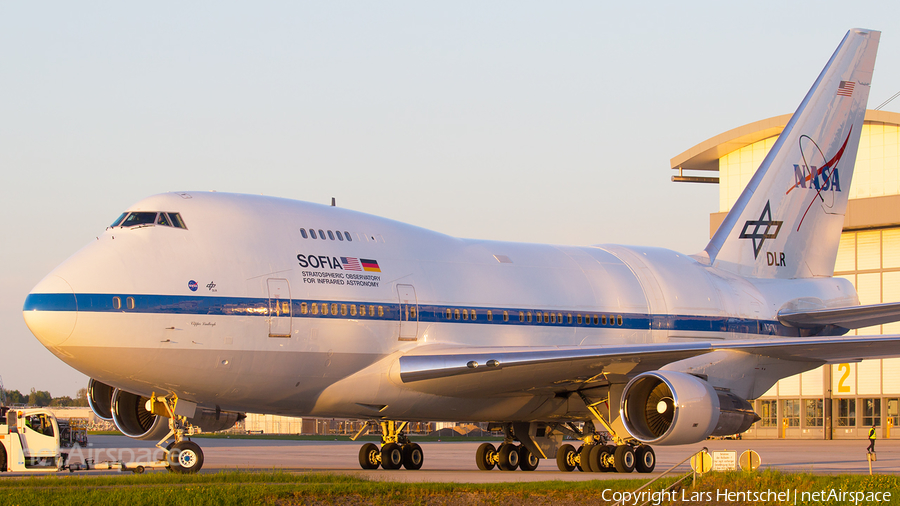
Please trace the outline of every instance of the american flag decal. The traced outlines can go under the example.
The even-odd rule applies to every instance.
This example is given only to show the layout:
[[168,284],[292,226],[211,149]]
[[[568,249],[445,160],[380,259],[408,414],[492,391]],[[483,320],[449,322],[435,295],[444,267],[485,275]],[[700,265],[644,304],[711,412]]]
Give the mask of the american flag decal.
[[853,90],[854,92],[855,83],[850,81],[841,81],[837,93],[838,96],[844,96],[848,97],[852,96]]
[[362,271],[362,267],[359,261],[359,259],[351,257],[340,257],[342,265],[345,270],[356,271]]

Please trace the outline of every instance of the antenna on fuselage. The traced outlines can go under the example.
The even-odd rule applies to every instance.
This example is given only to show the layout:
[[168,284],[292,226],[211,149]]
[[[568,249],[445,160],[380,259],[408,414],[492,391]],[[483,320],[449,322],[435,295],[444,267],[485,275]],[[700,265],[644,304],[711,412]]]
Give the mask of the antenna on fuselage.
[[336,201],[335,197],[332,197],[331,201],[331,205],[332,207],[336,207]]

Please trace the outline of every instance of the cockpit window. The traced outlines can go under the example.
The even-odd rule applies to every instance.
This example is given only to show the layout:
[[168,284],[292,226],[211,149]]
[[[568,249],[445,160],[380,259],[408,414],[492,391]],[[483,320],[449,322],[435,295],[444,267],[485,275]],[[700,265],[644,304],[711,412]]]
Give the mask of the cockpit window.
[[123,212],[113,223],[110,227],[114,227],[119,226],[128,214],[128,212]]
[[156,222],[158,225],[167,226],[172,226],[166,214],[167,213],[159,213]]
[[156,212],[131,212],[120,225],[123,227],[132,227],[142,225],[152,225],[155,221],[157,214]]
[[186,229],[187,228],[179,213],[166,213],[171,221],[173,227],[178,228]]

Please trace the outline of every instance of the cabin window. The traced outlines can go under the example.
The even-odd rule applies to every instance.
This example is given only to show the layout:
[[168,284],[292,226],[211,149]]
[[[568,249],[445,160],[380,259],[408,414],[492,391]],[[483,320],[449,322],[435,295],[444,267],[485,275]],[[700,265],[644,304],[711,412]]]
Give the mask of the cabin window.
[[549,313],[544,313],[543,318],[543,322],[545,323],[549,323]]
[[524,322],[525,320],[524,312],[520,311],[519,312],[519,322]]
[[509,315],[508,311],[503,311],[503,320],[504,322],[508,322],[509,320]]
[[330,230],[328,230],[327,233],[329,237],[330,240],[335,240],[335,238],[333,232]]
[[571,325],[573,322],[573,317],[571,314],[567,314],[567,324]]
[[308,237],[308,235],[304,227],[300,229],[301,236],[305,239],[309,238]]
[[117,310],[121,309],[122,306],[120,297],[114,295],[113,300],[113,307],[116,311]]
[[535,315],[535,320],[538,324],[539,323],[542,321],[542,312],[536,312]]
[[158,225],[171,227],[172,226],[170,221],[167,216],[166,213],[159,213],[156,222]]
[[344,234],[348,242],[352,242],[352,238],[349,232],[345,231]]
[[127,297],[126,300],[126,308],[130,310],[135,308],[135,301],[133,297]]
[[310,229],[309,232],[312,239],[317,239],[316,231],[314,229]]
[[532,313],[530,312],[526,312],[526,321],[527,323],[531,323],[532,321]]
[[302,302],[300,305],[300,311],[302,315],[308,314],[308,309],[307,304],[306,302]]
[[378,316],[380,317],[384,317],[384,311],[383,306],[378,306]]
[[410,317],[412,320],[416,320],[417,318],[417,311],[415,307],[411,307],[409,310]]
[[338,314],[338,304],[336,303],[332,303],[331,306],[331,313],[334,317],[335,316]]
[[[598,325],[598,321],[599,319],[597,315],[594,315],[593,318],[593,323],[594,325]],[[605,326],[605,317],[604,315],[603,323]]]
[[335,232],[339,241],[344,241],[344,239],[343,234],[339,231],[337,231]]
[[447,308],[446,311],[446,317],[447,319],[451,319],[452,317],[452,312],[450,308]]
[[550,323],[554,323],[554,325],[557,321],[557,319],[556,314],[552,314],[551,312],[550,319]]
[[583,322],[583,318],[581,314],[578,314],[577,317],[577,324],[581,325]]
[[319,238],[322,240],[326,240],[325,232],[321,229],[318,230],[319,236]]
[[319,313],[318,303],[314,303],[311,303],[311,314],[314,315],[318,315]]
[[354,303],[353,305],[350,305],[350,315],[352,316],[356,316],[357,314],[357,307]]
[[618,315],[616,319],[616,322],[618,326],[622,326],[623,324],[623,319],[622,315]]
[[110,226],[110,227],[114,227],[119,226],[128,214],[128,212],[123,212]]
[[454,312],[454,318],[455,320],[459,320],[460,318],[460,311],[459,309],[455,309]]
[[347,305],[345,304],[341,304],[340,311],[340,312],[342,316],[346,316],[348,313]]
[[374,305],[370,305],[369,308],[369,316],[371,317],[375,317],[376,313],[375,312],[375,307]]
[[487,321],[492,321],[492,311],[490,310],[488,310],[486,314],[487,316]]
[[467,320],[469,319],[469,315],[468,311],[464,309],[462,312],[463,320]]

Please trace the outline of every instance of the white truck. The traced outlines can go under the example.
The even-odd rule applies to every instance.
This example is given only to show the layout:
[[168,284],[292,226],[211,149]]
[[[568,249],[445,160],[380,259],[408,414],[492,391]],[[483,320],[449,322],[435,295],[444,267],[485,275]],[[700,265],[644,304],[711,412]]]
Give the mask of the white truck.
[[[38,408],[29,409],[15,408],[0,407],[0,472],[48,472],[88,470],[117,470],[141,473],[148,468],[165,468],[175,472],[196,472],[194,453],[181,451],[167,452],[171,462],[167,459],[149,462],[131,462],[111,461],[95,463],[92,459],[81,463],[67,464],[68,453],[61,451],[60,440],[60,429],[56,418],[49,410]],[[187,449],[195,443],[185,442]]]

